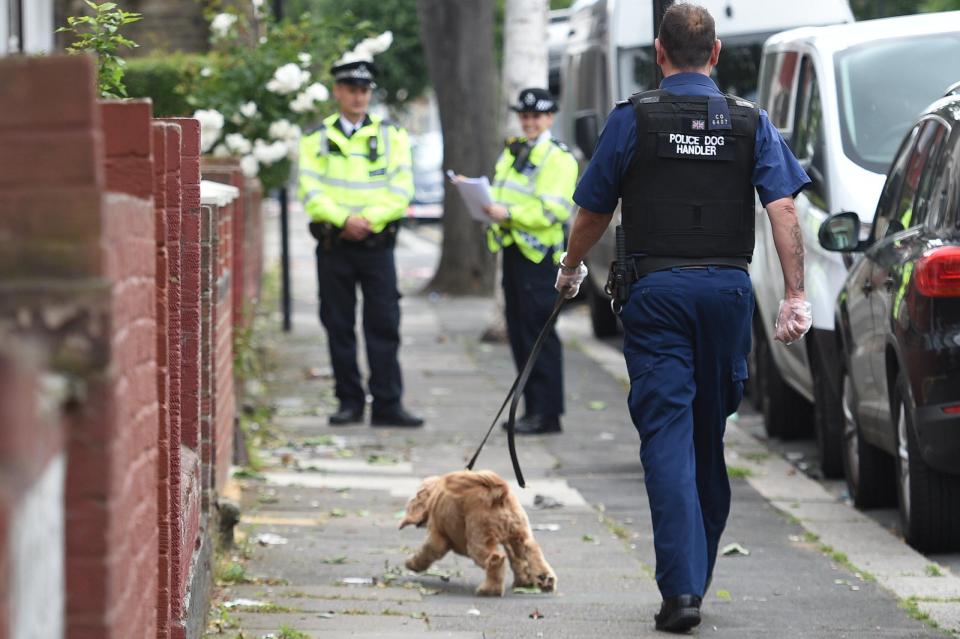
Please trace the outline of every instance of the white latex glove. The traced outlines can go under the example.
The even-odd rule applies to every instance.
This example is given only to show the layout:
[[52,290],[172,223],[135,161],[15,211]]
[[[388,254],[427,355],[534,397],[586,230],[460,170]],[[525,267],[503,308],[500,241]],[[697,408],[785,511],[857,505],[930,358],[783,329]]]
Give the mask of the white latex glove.
[[565,298],[570,299],[576,296],[581,285],[588,273],[587,266],[581,262],[576,268],[564,266],[564,258],[567,256],[565,251],[561,256],[560,264],[558,270],[555,289],[563,294]]
[[804,299],[794,298],[781,300],[775,325],[775,339],[789,345],[801,338],[808,332],[812,324],[812,308],[810,303]]

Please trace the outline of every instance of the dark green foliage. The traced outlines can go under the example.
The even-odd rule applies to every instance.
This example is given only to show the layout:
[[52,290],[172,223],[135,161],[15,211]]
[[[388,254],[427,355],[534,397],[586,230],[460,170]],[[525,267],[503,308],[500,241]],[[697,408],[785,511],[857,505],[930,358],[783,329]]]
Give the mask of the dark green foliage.
[[160,54],[131,60],[127,63],[125,81],[129,97],[150,97],[153,101],[154,117],[187,117],[193,113],[194,108],[187,100],[190,87],[197,81],[200,71],[207,63],[205,55],[177,53],[164,55]]

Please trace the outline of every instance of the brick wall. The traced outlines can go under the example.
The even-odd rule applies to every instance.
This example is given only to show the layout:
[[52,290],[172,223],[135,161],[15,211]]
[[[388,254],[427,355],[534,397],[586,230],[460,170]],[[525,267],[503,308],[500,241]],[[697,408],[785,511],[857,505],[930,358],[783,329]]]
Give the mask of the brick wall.
[[[0,639],[4,639],[11,623],[46,638],[116,639],[200,637],[210,581],[210,498],[226,479],[233,442],[233,279],[236,270],[246,289],[259,286],[259,262],[251,268],[236,239],[260,235],[245,223],[260,217],[233,205],[210,209],[202,227],[198,122],[192,119],[152,120],[150,101],[96,102],[92,62],[84,57],[0,59],[0,148],[17,150],[0,154],[0,344],[31,344],[36,352],[36,371],[0,352],[0,590]],[[43,426],[33,406],[46,396],[37,380],[61,379],[67,401],[54,402],[52,427]],[[54,584],[60,574],[61,591],[36,595],[36,583]]]

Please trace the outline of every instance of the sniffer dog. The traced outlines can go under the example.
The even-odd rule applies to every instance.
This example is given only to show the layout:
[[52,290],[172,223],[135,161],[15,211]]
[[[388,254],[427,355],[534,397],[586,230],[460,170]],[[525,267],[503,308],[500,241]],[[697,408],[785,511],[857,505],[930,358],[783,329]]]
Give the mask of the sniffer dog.
[[413,524],[419,527],[426,526],[429,534],[425,543],[405,564],[411,571],[422,572],[450,551],[469,557],[486,572],[486,578],[476,591],[478,595],[503,596],[505,561],[509,560],[514,576],[514,587],[538,587],[544,591],[554,591],[557,585],[557,578],[532,534],[527,515],[505,481],[493,471],[456,471],[445,475],[428,477],[409,501],[400,528]]

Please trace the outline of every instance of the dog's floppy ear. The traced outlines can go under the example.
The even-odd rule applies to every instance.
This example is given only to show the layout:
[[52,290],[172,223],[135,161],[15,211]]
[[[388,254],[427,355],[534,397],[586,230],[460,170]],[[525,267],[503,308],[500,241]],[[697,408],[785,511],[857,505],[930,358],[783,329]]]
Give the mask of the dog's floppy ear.
[[411,524],[421,527],[427,522],[429,512],[428,507],[428,503],[438,485],[440,477],[436,476],[432,476],[425,479],[421,484],[417,491],[416,495],[409,500],[406,506],[405,516],[399,525],[400,530]]

